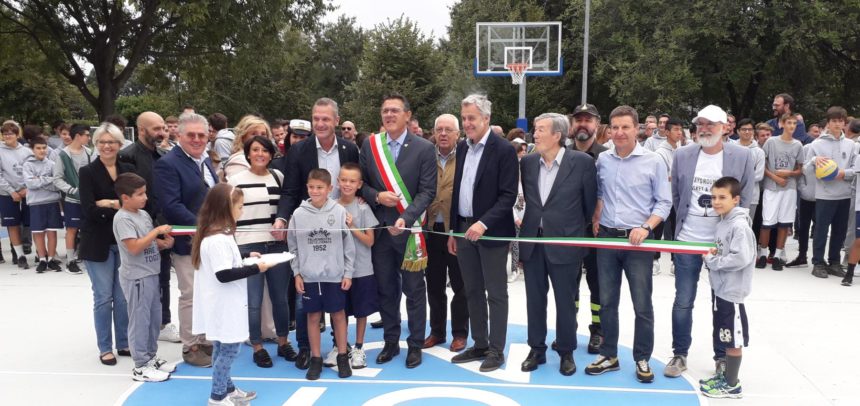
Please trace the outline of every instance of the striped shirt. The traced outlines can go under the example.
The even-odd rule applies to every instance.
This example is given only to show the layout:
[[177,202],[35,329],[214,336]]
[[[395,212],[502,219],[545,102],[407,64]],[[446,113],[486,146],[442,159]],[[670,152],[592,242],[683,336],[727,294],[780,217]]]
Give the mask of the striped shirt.
[[[229,183],[241,189],[244,194],[243,212],[237,223],[237,228],[256,229],[262,230],[249,232],[237,231],[235,237],[238,245],[262,242],[274,241],[274,237],[268,232],[275,220],[279,201],[283,176],[279,170],[273,170],[262,177],[248,170],[230,176]],[[277,180],[272,176],[272,172],[277,176]]]

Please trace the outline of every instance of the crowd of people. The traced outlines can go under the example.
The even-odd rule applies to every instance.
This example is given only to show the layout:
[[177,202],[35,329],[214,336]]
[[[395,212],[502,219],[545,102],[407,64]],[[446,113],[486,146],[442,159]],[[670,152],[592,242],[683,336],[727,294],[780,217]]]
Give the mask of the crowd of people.
[[[113,116],[94,130],[90,147],[90,126],[57,123],[47,138],[39,127],[4,121],[0,149],[0,214],[9,234],[13,261],[22,269],[30,268],[24,244],[31,233],[36,246],[36,270],[82,274],[81,260],[92,283],[94,323],[101,364],[116,365],[116,355],[133,357],[135,381],[164,381],[176,367],[157,356],[157,340],[182,342],[182,359],[189,365],[214,368],[209,405],[247,404],[257,395],[234,386],[229,371],[243,341],[251,346],[253,363],[264,369],[275,365],[263,344],[266,339],[277,343],[277,356],[306,371],[307,380],[320,379],[324,366],[335,367],[340,379],[367,365],[363,344],[369,316],[379,312],[385,343],[374,362],[387,364],[400,354],[402,296],[406,296],[406,368],[420,367],[423,349],[447,343],[449,310],[452,363],[480,362],[479,370],[486,373],[504,366],[508,319],[508,284],[524,276],[529,352],[520,369],[531,372],[547,362],[547,349],[557,352],[562,376],[575,374],[580,283],[584,273],[590,294],[589,353],[597,356],[584,372],[593,376],[618,370],[619,305],[622,274],[628,281],[635,318],[633,350],[636,380],[647,383],[655,379],[649,364],[654,346],[653,276],[660,273],[660,252],[638,249],[647,238],[715,245],[706,253],[671,252],[676,294],[671,314],[673,356],[662,373],[671,379],[686,371],[697,286],[703,266],[708,270],[712,294],[715,376],[699,381],[704,395],[739,398],[741,350],[749,340],[744,300],[750,293],[753,268],[808,267],[809,240],[812,235],[812,276],[839,276],[842,285],[851,286],[860,250],[855,174],[860,164],[860,123],[839,106],[829,108],[822,122],[806,125],[789,94],[778,94],[773,101],[774,120],[759,123],[734,117],[713,104],[700,110],[687,127],[685,118],[650,114],[641,125],[638,111],[626,105],[613,109],[605,125],[595,105],[583,104],[568,115],[545,113],[534,118],[532,133],[492,125],[492,102],[477,93],[463,98],[459,115],[440,114],[426,134],[421,128],[406,97],[393,93],[382,100],[378,133],[359,133],[352,121],[342,121],[336,101],[323,97],[314,103],[309,119],[271,120],[248,114],[233,127],[222,113],[203,117],[189,106],[178,118],[145,111],[136,118],[137,140],[131,144],[124,136],[125,120]],[[594,248],[538,243],[535,239],[566,237],[626,239],[624,247]],[[547,305],[550,285],[556,310],[555,340],[547,345]],[[171,321],[170,275],[173,268],[178,282],[178,329]],[[332,349],[323,356],[324,313],[330,314]],[[799,241],[799,256],[789,261],[784,246],[790,234]],[[291,262],[274,262],[257,257],[288,251],[296,256]],[[57,254],[57,232],[65,227],[66,256]],[[349,316],[356,318],[354,343],[346,342]],[[174,232],[173,226],[197,226],[193,236]],[[294,328],[297,351],[288,335]]]

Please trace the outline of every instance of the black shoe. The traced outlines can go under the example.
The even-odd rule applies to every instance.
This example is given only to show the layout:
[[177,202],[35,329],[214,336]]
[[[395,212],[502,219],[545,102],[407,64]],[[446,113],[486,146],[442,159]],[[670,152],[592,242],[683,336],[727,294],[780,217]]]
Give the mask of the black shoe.
[[791,261],[785,264],[786,267],[796,267],[809,265],[807,260],[806,257],[801,257],[799,256],[797,257]]
[[847,287],[851,286],[853,282],[854,271],[853,269],[848,271],[841,282],[841,285]]
[[839,262],[832,262],[828,267],[826,272],[830,275],[838,277],[845,277],[846,275],[845,271],[842,268]]
[[36,269],[36,273],[43,273],[47,270],[48,264],[46,261],[42,260],[43,261],[39,261],[37,266]]
[[473,347],[469,347],[461,353],[457,355],[452,358],[451,362],[455,364],[464,363],[473,361],[482,360],[486,357],[488,350],[487,348],[480,349]]
[[66,268],[66,271],[71,274],[75,275],[79,275],[83,273],[77,261],[71,261],[67,264]]
[[558,351],[557,341],[555,339],[551,344],[551,346],[550,346],[553,351]]
[[376,329],[383,328],[383,324],[382,320],[378,320],[380,321],[371,322],[370,324],[372,328]]
[[29,266],[27,260],[25,256],[20,256],[19,258],[18,256],[17,264],[20,269],[25,269],[23,270],[29,269]]
[[819,278],[827,278],[829,277],[828,272],[828,265],[824,264],[815,264],[812,271],[812,275]]
[[775,257],[772,262],[772,270],[777,271],[782,271],[785,264],[785,261],[781,258]]
[[412,369],[422,364],[422,352],[421,348],[414,347],[410,347],[408,350],[405,364],[408,369]]
[[600,325],[591,324],[589,325],[590,335],[587,350],[589,354],[598,354],[601,346],[604,340],[603,334]]
[[486,352],[486,356],[479,369],[480,372],[490,372],[499,369],[505,362],[504,355],[499,352],[493,350],[489,350]]
[[47,262],[48,269],[52,270],[55,272],[62,272],[62,264],[59,260],[55,259],[53,259]]
[[352,372],[350,364],[350,359],[348,353],[338,354],[336,359],[336,363],[338,371],[338,378],[347,378],[352,376]]
[[376,364],[382,364],[386,363],[390,361],[400,353],[399,343],[394,342],[385,342],[384,346],[382,350],[379,354],[376,359]]
[[526,372],[535,371],[539,365],[542,365],[546,363],[546,358],[545,353],[537,351],[531,349],[526,359],[522,362],[521,367],[521,371]]
[[261,368],[272,368],[273,364],[269,354],[265,349],[261,349],[254,352],[253,355],[253,360],[256,365]]
[[283,345],[279,345],[277,351],[277,355],[284,358],[287,361],[293,362],[297,359],[297,355],[291,344],[292,343],[287,342],[287,343]]
[[559,370],[561,374],[565,376],[569,376],[573,375],[576,371],[576,365],[573,357],[572,353],[566,353],[561,355],[561,361]]
[[124,349],[117,350],[117,355],[122,356],[130,357],[132,355],[130,349],[126,349],[128,348]]
[[306,380],[316,380],[320,378],[321,373],[323,365],[323,361],[321,357],[311,357],[308,366],[306,374]]
[[295,365],[297,369],[304,370],[308,369],[311,356],[310,355],[310,351],[301,347],[295,361]]
[[755,263],[755,268],[759,269],[763,269],[766,267],[767,263],[767,257],[765,256],[759,256]]

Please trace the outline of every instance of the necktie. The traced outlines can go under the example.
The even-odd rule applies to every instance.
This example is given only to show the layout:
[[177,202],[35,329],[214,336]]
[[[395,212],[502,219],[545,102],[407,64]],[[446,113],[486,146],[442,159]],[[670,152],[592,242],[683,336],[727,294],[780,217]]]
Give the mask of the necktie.
[[388,142],[393,159],[396,161],[399,154],[399,150],[397,147],[397,142],[392,140]]

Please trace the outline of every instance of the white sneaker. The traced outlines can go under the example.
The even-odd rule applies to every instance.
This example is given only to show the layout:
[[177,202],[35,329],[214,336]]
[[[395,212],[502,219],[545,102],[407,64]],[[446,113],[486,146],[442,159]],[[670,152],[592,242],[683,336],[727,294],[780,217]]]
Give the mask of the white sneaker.
[[508,283],[512,283],[516,281],[517,279],[519,274],[518,271],[514,270],[509,275],[507,281]]
[[210,406],[236,406],[242,404],[240,403],[235,401],[229,396],[228,396],[223,399],[219,401],[209,398],[208,401],[207,405]]
[[132,377],[134,381],[145,382],[161,382],[166,380],[170,377],[169,373],[161,371],[155,368],[151,364],[147,364],[140,368],[133,368],[133,375]]
[[327,355],[323,363],[324,366],[328,367],[332,367],[336,366],[337,362],[338,349],[335,346]]
[[367,367],[366,359],[366,355],[362,349],[357,348],[353,348],[349,355],[352,369],[361,369]]
[[656,260],[653,261],[652,274],[654,276],[658,275],[661,273],[660,269],[660,265],[659,260],[654,259]]
[[168,323],[160,330],[159,334],[158,341],[162,341],[176,343],[182,342],[179,334],[178,329],[174,324]]
[[161,359],[156,356],[149,361],[147,365],[151,366],[156,369],[164,372],[171,373],[175,372],[177,365],[169,363],[165,360]]
[[234,391],[227,395],[231,399],[235,402],[241,404],[249,403],[249,402],[257,397],[256,392],[250,391],[246,392],[237,387],[235,387]]

